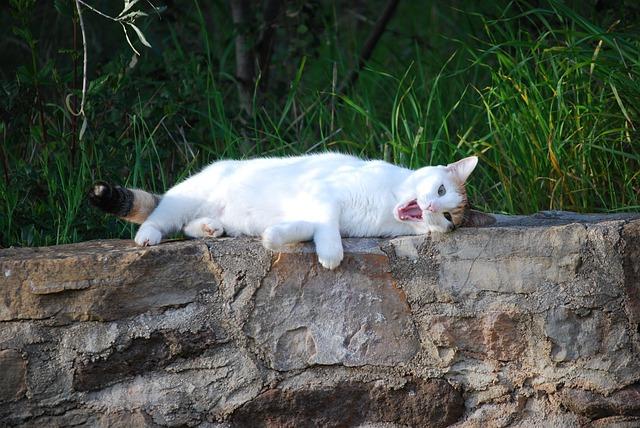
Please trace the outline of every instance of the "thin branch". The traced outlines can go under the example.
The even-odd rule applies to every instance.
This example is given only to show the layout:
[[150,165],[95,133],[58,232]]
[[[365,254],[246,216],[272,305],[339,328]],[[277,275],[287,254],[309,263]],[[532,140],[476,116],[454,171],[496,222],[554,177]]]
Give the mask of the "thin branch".
[[249,25],[249,0],[231,0],[230,3],[233,22],[235,29],[236,76],[240,102],[243,110],[250,116],[252,112],[252,94],[255,75],[254,58],[253,51],[249,45],[250,42],[247,36]]
[[7,185],[9,185],[11,180],[10,179],[10,172],[9,174],[10,169],[9,164],[8,157],[4,148],[4,142],[6,142],[7,127],[6,125],[2,127],[3,131],[3,144],[0,144],[0,153],[2,154],[2,158],[4,171],[5,180]]
[[68,94],[66,102],[68,110],[75,116],[85,116],[84,108],[87,88],[87,43],[84,22],[80,4],[82,4],[94,10],[92,7],[88,6],[81,0],[76,0],[75,2],[80,25],[83,45],[83,76],[82,93],[80,107],[79,111],[77,112],[74,111],[69,104],[69,99],[72,94]]
[[341,93],[356,82],[359,77],[359,73],[371,56],[378,42],[385,30],[388,23],[393,16],[400,0],[389,0],[382,14],[377,20],[362,49],[358,62],[357,67],[351,71],[345,80],[339,87],[337,93]]
[[274,47],[276,30],[277,26],[276,23],[281,10],[282,0],[266,0],[263,7],[264,26],[256,44],[258,67],[260,75],[260,88],[264,90],[268,87],[269,73],[269,66]]
[[78,3],[80,3],[94,12],[102,16],[115,22],[119,22],[117,19],[106,14],[95,8],[81,0],[76,0],[76,5],[79,11]]
[[372,30],[363,47],[359,60],[358,67],[350,72],[347,78],[339,85],[337,90],[335,90],[335,83],[332,81],[332,92],[326,94],[323,98],[319,97],[288,125],[284,132],[288,132],[305,117],[308,112],[314,109],[317,105],[325,102],[330,97],[332,103],[334,102],[335,96],[342,93],[356,82],[359,76],[359,72],[364,66],[366,62],[370,57],[377,43],[385,30],[388,23],[393,16],[400,0],[389,0],[388,4]]

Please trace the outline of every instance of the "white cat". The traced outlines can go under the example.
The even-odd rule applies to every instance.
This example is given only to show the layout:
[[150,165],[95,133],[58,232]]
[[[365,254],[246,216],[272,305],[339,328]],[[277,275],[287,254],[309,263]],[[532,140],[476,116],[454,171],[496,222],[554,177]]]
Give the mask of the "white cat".
[[369,161],[338,153],[325,153],[297,157],[218,161],[170,189],[161,197],[136,189],[128,189],[99,182],[90,191],[91,202],[105,211],[141,225],[134,240],[139,245],[157,245],[164,236],[181,230],[189,237],[217,237],[223,234],[261,236],[264,247],[276,251],[286,244],[314,240],[320,264],[329,269],[335,269],[343,259],[342,237],[383,237],[424,234],[428,232],[447,232],[461,225],[483,225],[492,223],[494,217],[468,209],[464,184],[478,163],[477,157],[472,156],[445,166],[425,167],[414,171],[377,160]]

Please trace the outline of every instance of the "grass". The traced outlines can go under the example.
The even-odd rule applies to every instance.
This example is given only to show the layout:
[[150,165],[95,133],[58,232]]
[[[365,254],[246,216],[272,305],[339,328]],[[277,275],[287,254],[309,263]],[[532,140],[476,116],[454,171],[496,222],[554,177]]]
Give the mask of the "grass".
[[[536,9],[523,2],[509,2],[482,10],[471,1],[459,10],[433,2],[426,6],[405,1],[354,88],[342,94],[335,94],[336,79],[347,75],[368,27],[340,14],[339,4],[324,5],[322,16],[307,17],[323,29],[315,34],[302,33],[273,54],[280,74],[272,79],[267,97],[256,92],[252,117],[240,116],[233,76],[233,38],[222,3],[208,8],[194,0],[180,19],[149,22],[146,31],[155,49],[145,52],[133,69],[125,42],[110,59],[96,59],[87,104],[89,128],[73,156],[69,145],[79,125],[63,106],[63,94],[77,90],[72,74],[73,49],[66,59],[45,56],[33,42],[26,66],[2,75],[4,114],[0,119],[0,154],[4,176],[0,179],[1,245],[51,245],[97,238],[130,237],[134,228],[89,208],[84,193],[97,178],[161,192],[214,159],[298,154],[326,150],[337,150],[414,167],[446,163],[472,153],[481,156],[481,163],[470,184],[471,202],[487,211],[519,214],[548,209],[607,212],[640,210],[640,144],[638,140],[640,85],[640,43],[631,21],[614,22],[620,17],[594,13],[587,16],[557,1],[548,1]],[[26,29],[26,15],[12,18]],[[289,25],[300,25],[298,14]]]

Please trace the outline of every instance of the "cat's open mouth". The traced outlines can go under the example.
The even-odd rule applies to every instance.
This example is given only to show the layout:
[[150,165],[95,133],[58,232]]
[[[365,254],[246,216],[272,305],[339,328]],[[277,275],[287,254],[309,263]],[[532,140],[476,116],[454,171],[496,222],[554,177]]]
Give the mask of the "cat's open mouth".
[[397,208],[397,216],[399,220],[404,221],[421,221],[423,218],[422,210],[418,204],[416,198],[402,205]]

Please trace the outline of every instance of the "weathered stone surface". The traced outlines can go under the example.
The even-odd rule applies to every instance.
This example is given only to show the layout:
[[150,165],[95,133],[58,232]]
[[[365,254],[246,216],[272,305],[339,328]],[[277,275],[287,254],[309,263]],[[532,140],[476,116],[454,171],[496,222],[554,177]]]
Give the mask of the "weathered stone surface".
[[150,417],[141,411],[133,412],[117,412],[102,415],[97,413],[91,409],[79,409],[70,411],[56,415],[50,415],[42,416],[29,420],[19,426],[29,428],[56,427],[61,427],[80,426],[106,428],[130,428],[157,427]]
[[588,357],[597,354],[604,340],[603,333],[606,333],[606,329],[602,328],[602,320],[599,313],[593,314],[590,310],[574,311],[562,306],[551,309],[547,314],[545,326],[545,332],[552,344],[551,355],[551,359],[558,362],[562,361],[573,360],[582,357]]
[[[193,301],[200,290],[215,290],[217,282],[211,271],[210,257],[206,245],[193,242],[176,242],[157,247],[140,248],[127,241],[107,241],[31,249],[25,248],[0,250],[0,320],[37,319],[51,318],[55,321],[64,322],[71,320],[112,320],[142,313],[150,310],[179,305]],[[159,280],[172,287],[158,287]]]
[[608,396],[585,390],[569,388],[564,388],[557,393],[558,399],[562,405],[574,412],[590,419],[598,419],[610,416],[640,416],[640,382],[621,389]]
[[575,224],[560,227],[538,228],[497,228],[490,231],[484,230],[479,233],[466,233],[468,240],[452,240],[442,236],[439,247],[440,257],[440,280],[439,285],[447,288],[457,295],[466,295],[470,292],[485,291],[521,293],[530,293],[536,290],[539,285],[546,283],[556,283],[573,279],[581,261],[580,250],[586,238],[586,229],[584,225]]
[[426,427],[446,427],[457,421],[463,415],[464,403],[461,394],[444,381],[434,380],[408,379],[402,387],[397,389],[388,388],[381,382],[372,382],[368,384],[353,382],[346,382],[327,388],[319,387],[292,391],[277,389],[268,390],[239,408],[232,417],[233,426],[252,427],[288,427],[313,426],[332,427],[363,426],[367,424],[389,422],[403,426]]
[[608,216],[549,212],[527,217],[501,217],[497,225],[482,229],[461,229],[446,235],[344,240],[346,259],[334,272],[319,268],[311,244],[292,245],[280,254],[266,251],[257,239],[245,238],[167,242],[152,248],[140,248],[127,241],[109,241],[45,248],[0,250],[0,426],[194,426],[228,428],[238,426],[350,426],[369,427],[444,426],[452,424],[459,427],[638,426],[640,416],[640,215]]
[[608,417],[595,420],[590,423],[587,427],[594,428],[636,428],[640,426],[640,417],[625,417],[616,416],[612,417]]
[[115,412],[136,412],[142,410],[154,424],[162,426],[192,426],[225,418],[238,407],[254,398],[260,391],[262,383],[259,369],[245,351],[231,346],[219,346],[196,357],[176,361],[161,370],[149,372],[144,376],[138,376],[88,394],[85,399],[87,406],[102,414],[111,414]]
[[389,273],[388,259],[382,255],[367,254],[356,257],[347,255],[340,269],[336,272],[327,271],[318,265],[313,254],[280,254],[255,296],[255,306],[245,330],[256,342],[266,356],[270,366],[277,370],[300,369],[314,364],[375,365],[389,366],[408,361],[416,353],[418,346],[415,328],[410,317],[410,311],[402,292],[395,284]]
[[23,397],[27,389],[26,380],[26,376],[27,362],[22,353],[17,350],[11,349],[0,350],[0,402],[14,401]]
[[625,240],[623,244],[623,264],[625,280],[625,305],[629,321],[637,327],[640,325],[640,246],[633,243],[640,242],[640,222],[635,221],[624,225],[624,232]]
[[79,391],[95,390],[133,376],[142,374],[148,371],[159,370],[179,358],[189,358],[198,356],[218,342],[211,330],[201,330],[195,333],[188,332],[162,331],[152,333],[149,338],[136,338],[107,356],[94,359],[85,356],[77,359],[74,365],[73,388]]
[[519,360],[522,353],[526,347],[526,331],[520,330],[519,324],[527,323],[522,321],[518,315],[510,312],[494,312],[485,316],[483,320],[483,337],[487,352],[489,358],[494,358],[501,361],[508,361]]

